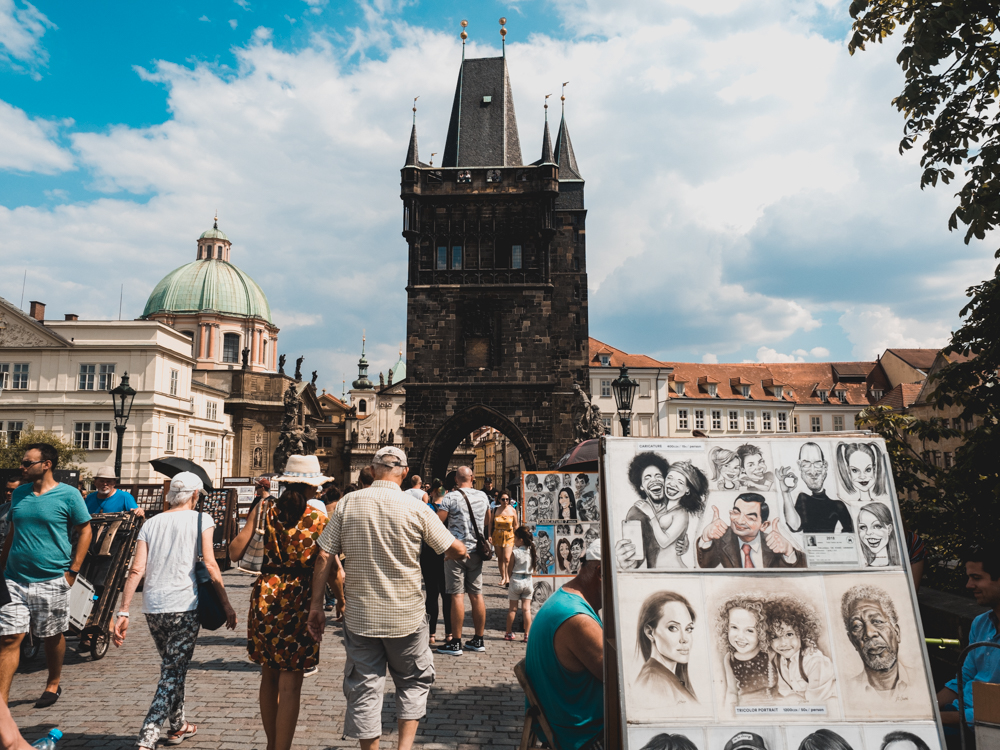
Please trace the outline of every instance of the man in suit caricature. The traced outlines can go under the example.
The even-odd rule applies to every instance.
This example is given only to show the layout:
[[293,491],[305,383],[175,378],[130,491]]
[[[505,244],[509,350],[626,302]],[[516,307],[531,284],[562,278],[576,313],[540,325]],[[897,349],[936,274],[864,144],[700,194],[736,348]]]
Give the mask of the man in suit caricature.
[[805,555],[778,531],[777,521],[769,521],[769,508],[763,496],[757,493],[747,492],[737,496],[730,514],[730,525],[720,518],[718,508],[713,506],[713,517],[702,533],[697,545],[698,567],[705,568],[721,567],[728,568],[806,568]]

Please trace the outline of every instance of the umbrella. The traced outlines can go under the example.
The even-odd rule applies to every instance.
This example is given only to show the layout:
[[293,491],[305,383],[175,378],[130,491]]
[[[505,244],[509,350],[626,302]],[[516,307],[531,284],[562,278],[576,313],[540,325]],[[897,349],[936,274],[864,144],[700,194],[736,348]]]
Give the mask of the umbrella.
[[189,472],[193,473],[201,479],[204,485],[206,491],[212,492],[214,488],[212,482],[207,473],[201,466],[190,460],[173,456],[166,456],[148,461],[154,470],[167,476],[172,477],[181,472]]
[[554,469],[573,469],[579,471],[597,471],[599,439],[590,439],[581,442],[575,446],[566,454],[556,462]]

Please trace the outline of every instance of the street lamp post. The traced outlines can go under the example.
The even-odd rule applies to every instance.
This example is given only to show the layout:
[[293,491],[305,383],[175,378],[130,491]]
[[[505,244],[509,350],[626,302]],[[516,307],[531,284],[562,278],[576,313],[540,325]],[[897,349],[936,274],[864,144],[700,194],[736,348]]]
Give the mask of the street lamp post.
[[630,435],[631,411],[635,393],[638,387],[638,383],[630,378],[626,367],[622,364],[619,376],[612,383],[612,388],[616,404],[618,415],[622,430],[622,435],[626,437]]
[[117,439],[115,466],[115,475],[121,480],[121,472],[123,448],[123,439],[136,391],[129,384],[129,375],[125,372],[118,386],[110,391],[113,401]]

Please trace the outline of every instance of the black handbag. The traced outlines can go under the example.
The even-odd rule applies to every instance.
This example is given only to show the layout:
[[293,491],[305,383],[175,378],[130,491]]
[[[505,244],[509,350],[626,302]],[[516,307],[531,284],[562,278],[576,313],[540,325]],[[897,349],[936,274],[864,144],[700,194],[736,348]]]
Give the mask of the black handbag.
[[197,535],[195,557],[195,573],[198,597],[197,609],[200,625],[204,628],[210,630],[217,630],[226,622],[227,618],[219,596],[214,586],[207,568],[202,560],[202,515],[200,510],[201,504],[199,497],[197,525]]
[[493,559],[494,555],[494,546],[491,540],[484,536],[480,531],[473,512],[470,501],[463,490],[459,488],[458,490],[462,495],[468,509],[476,540],[476,544],[475,551],[483,561],[488,561]]

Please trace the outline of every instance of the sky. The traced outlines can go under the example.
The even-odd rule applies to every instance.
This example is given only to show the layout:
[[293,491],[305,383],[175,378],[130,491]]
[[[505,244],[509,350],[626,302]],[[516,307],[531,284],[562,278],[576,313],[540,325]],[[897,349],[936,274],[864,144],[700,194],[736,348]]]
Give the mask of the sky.
[[13,302],[45,301],[48,316],[105,319],[140,316],[150,291],[167,272],[195,258],[195,241],[218,210],[219,224],[233,242],[231,260],[265,288],[280,335],[279,350],[319,371],[318,385],[336,393],[356,376],[363,330],[373,374],[393,366],[405,336],[406,243],[401,236],[400,178],[416,95],[421,158],[442,150],[461,56],[460,20],[469,19],[468,57],[499,55],[499,17],[507,17],[507,55],[525,161],[540,155],[544,97],[568,80],[566,114],[586,188],[590,334],[623,350],[676,362],[871,360],[887,347],[941,347],[958,324],[966,288],[993,274],[992,239],[965,245],[960,232],[947,232],[953,188],[919,190],[919,154],[898,154],[903,121],[890,102],[902,85],[895,40],[850,57],[848,0],[522,0],[516,2],[436,0],[178,0],[161,3],[0,0],[0,295]]

